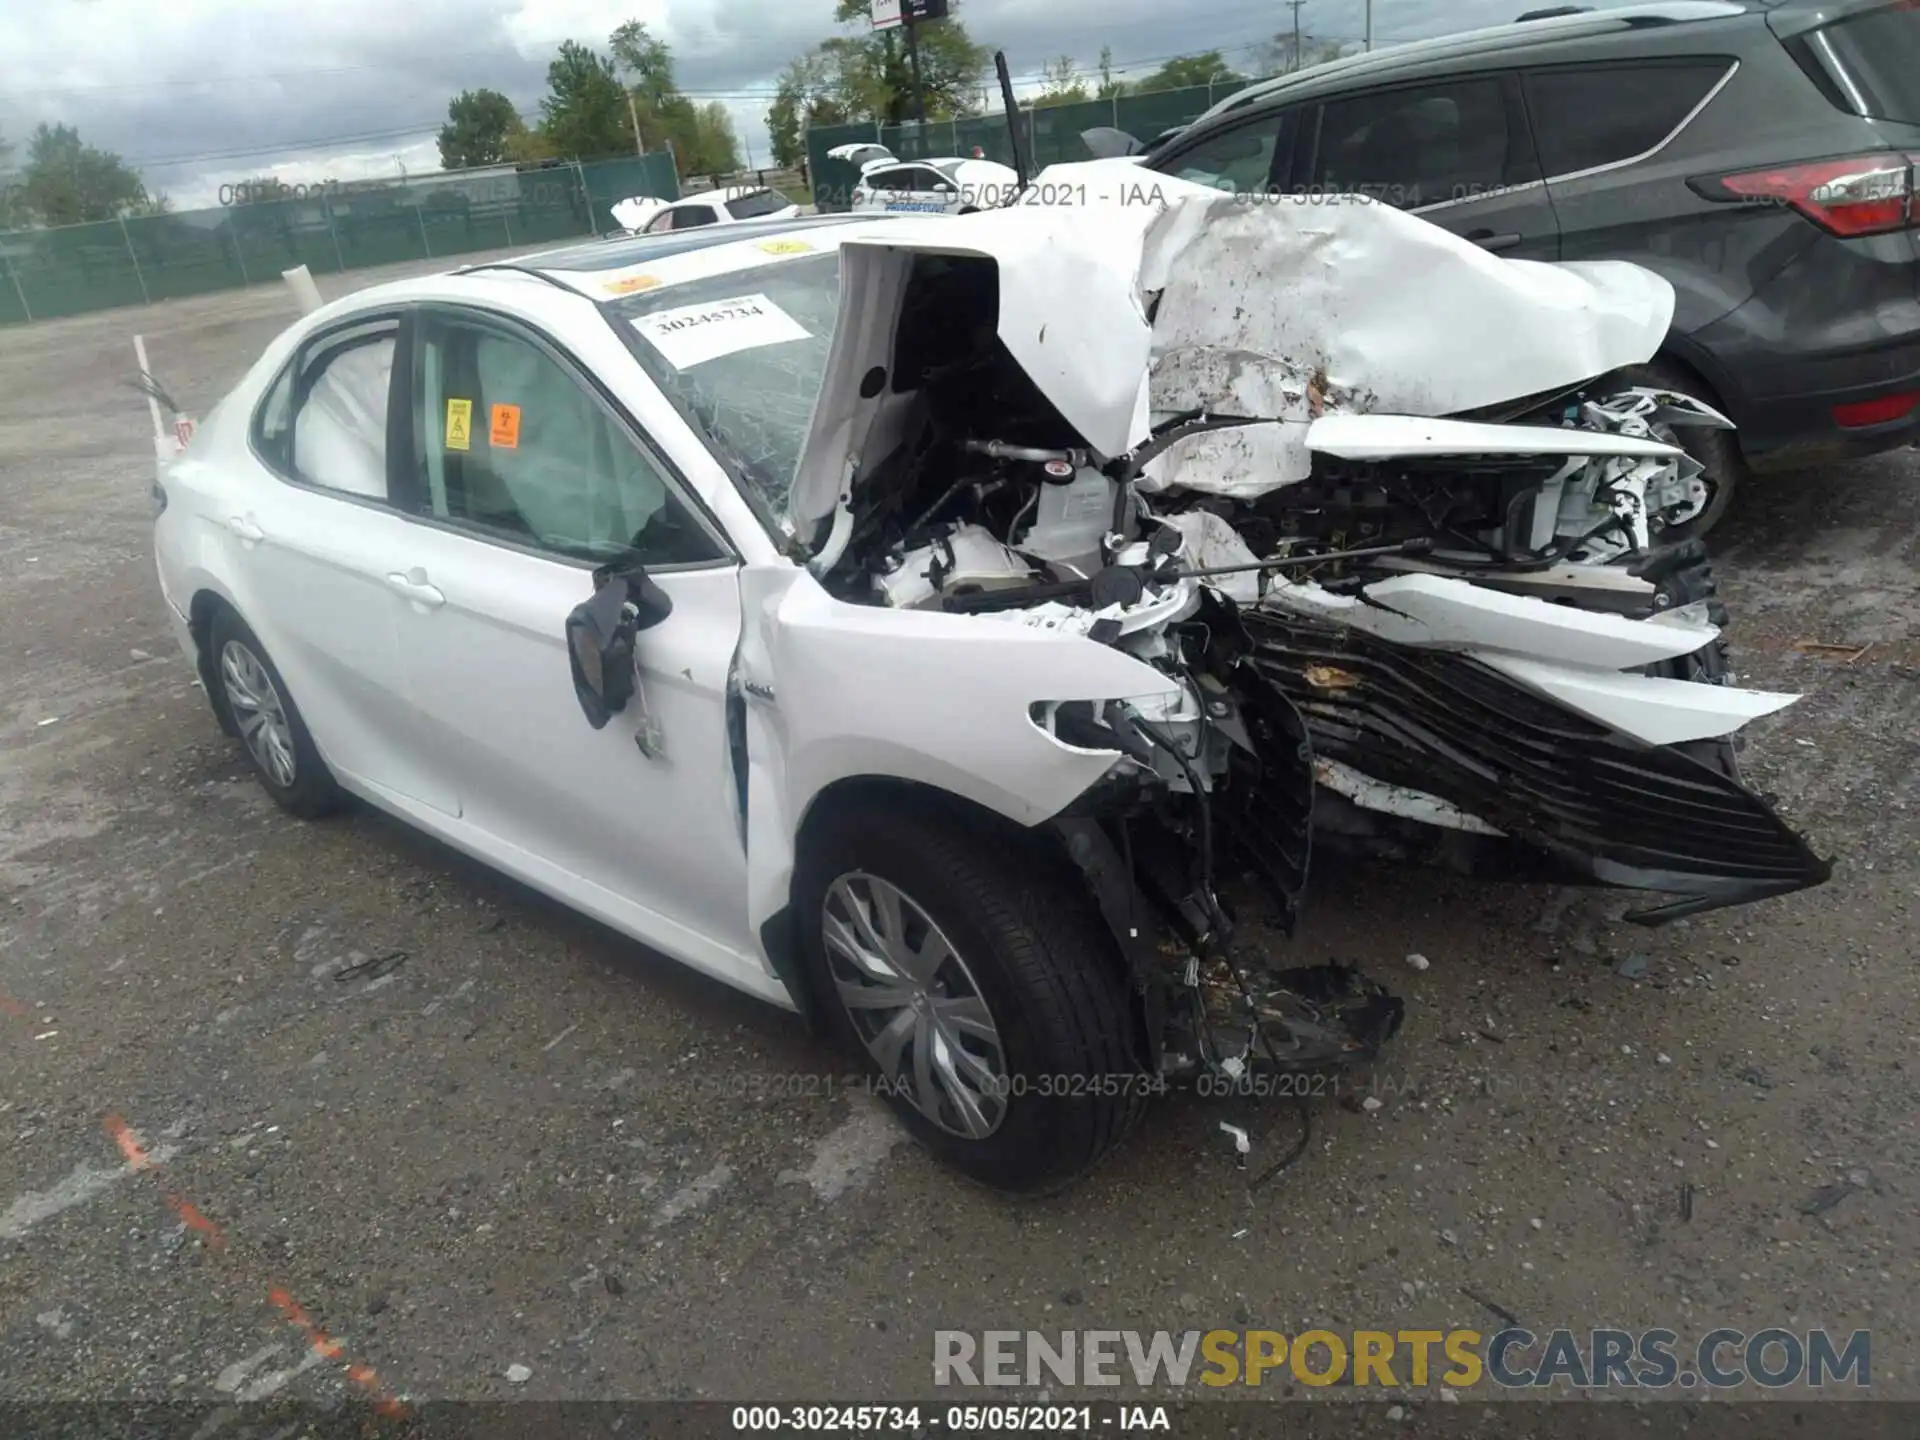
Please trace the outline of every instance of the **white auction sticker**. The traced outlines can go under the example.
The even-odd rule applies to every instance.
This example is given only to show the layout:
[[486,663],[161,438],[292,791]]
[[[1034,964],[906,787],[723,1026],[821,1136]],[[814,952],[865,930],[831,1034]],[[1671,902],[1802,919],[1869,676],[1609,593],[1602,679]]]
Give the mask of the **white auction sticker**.
[[642,315],[631,323],[674,367],[684,370],[710,360],[749,349],[809,338],[811,333],[765,296],[758,294]]

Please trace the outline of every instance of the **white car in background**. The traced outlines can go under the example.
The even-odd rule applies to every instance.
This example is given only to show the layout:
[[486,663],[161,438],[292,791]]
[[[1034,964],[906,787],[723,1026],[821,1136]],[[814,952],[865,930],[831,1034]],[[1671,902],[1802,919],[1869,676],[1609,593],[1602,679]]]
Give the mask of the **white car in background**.
[[[968,1175],[1006,1190],[1055,1190],[1088,1170],[1170,1083],[1239,1087],[1370,1062],[1403,1021],[1402,1003],[1350,968],[1304,963],[1237,924],[1222,894],[1261,899],[1288,935],[1321,846],[1676,897],[1649,921],[1820,885],[1831,870],[1739,776],[1731,736],[1795,699],[1727,684],[1704,552],[1655,538],[1704,501],[1672,427],[1726,422],[1687,397],[1620,384],[1666,337],[1672,287],[1635,265],[1510,262],[1388,206],[1259,206],[1162,176],[1153,202],[1021,208],[954,220],[840,216],[580,246],[371,287],[315,309],[282,333],[155,479],[157,578],[182,649],[270,796],[295,816],[321,817],[357,796],[694,969],[816,1021],[866,1067],[913,1135]],[[1118,191],[1113,170],[1081,173],[1090,196]]]
[[611,210],[613,218],[628,234],[658,234],[726,224],[794,218],[802,215],[802,207],[774,188],[762,186],[738,186],[707,191],[672,202],[654,197],[633,197],[616,203]]
[[984,158],[944,157],[904,161],[879,145],[857,144],[830,149],[827,156],[860,166],[860,177],[851,195],[852,213],[963,214],[1006,207],[1018,197],[1018,178],[1015,169]]

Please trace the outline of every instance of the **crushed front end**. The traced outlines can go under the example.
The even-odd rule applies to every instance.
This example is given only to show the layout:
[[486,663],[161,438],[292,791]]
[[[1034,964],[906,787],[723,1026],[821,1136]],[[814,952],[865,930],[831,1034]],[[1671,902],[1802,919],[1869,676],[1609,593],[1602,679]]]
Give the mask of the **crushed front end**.
[[842,603],[939,612],[977,625],[1041,629],[1121,651],[1176,682],[1158,701],[1035,702],[1030,722],[1071,753],[1112,757],[1103,779],[1049,822],[1087,880],[1132,967],[1160,1074],[1316,1073],[1370,1062],[1402,1024],[1401,1002],[1351,969],[1290,963],[1253,944],[1222,893],[1255,894],[1289,936],[1310,890],[1316,848],[1517,880],[1591,884],[1645,893],[1648,924],[1823,884],[1831,869],[1739,776],[1739,730],[1797,698],[1733,685],[1711,570],[1700,542],[1664,542],[1706,503],[1701,468],[1678,442],[1688,427],[1728,424],[1696,398],[1632,386],[1618,372],[1649,359],[1667,330],[1672,292],[1635,266],[1552,267],[1502,261],[1400,212],[1248,212],[1173,185],[1157,219],[1115,214],[1110,232],[1055,225],[1039,212],[985,216],[847,247],[833,365],[799,472],[797,533],[821,584]]

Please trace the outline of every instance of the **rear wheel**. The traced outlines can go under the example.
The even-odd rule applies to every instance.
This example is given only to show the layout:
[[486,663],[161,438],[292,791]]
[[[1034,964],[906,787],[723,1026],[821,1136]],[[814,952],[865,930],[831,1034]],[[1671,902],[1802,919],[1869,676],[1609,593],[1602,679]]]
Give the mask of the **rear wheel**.
[[808,833],[794,884],[804,955],[830,1025],[916,1139],[944,1161],[979,1182],[1010,1193],[1048,1193],[1078,1180],[1128,1134],[1143,1110],[1149,1084],[1137,1061],[1134,1028],[1120,957],[1084,886],[1046,853],[950,806],[890,801],[841,809]]
[[318,753],[311,736],[282,679],[256,636],[234,612],[222,608],[213,619],[209,634],[213,672],[219,686],[219,701],[242,741],[261,784],[282,808],[301,818],[317,820],[342,808],[346,798]]
[[[1717,528],[1727,514],[1746,468],[1733,432],[1702,426],[1667,427],[1663,425],[1654,427],[1656,436],[1665,442],[1678,445],[1705,468],[1702,479],[1710,490],[1707,505],[1698,516],[1682,525],[1668,527],[1654,535],[1655,544],[1665,545],[1702,538]],[[1671,364],[1659,360],[1620,371],[1620,378],[1628,385],[1678,391],[1711,404],[1715,397],[1701,393],[1705,388],[1699,380]]]

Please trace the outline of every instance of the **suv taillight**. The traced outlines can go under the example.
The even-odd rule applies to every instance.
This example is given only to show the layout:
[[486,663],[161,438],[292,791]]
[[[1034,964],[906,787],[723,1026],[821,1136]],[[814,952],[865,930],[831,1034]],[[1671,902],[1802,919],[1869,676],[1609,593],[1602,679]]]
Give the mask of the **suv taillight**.
[[1741,172],[1692,182],[1697,192],[1712,200],[1785,203],[1835,235],[1849,238],[1895,232],[1920,224],[1920,198],[1916,197],[1915,176],[1920,157],[1882,153]]

